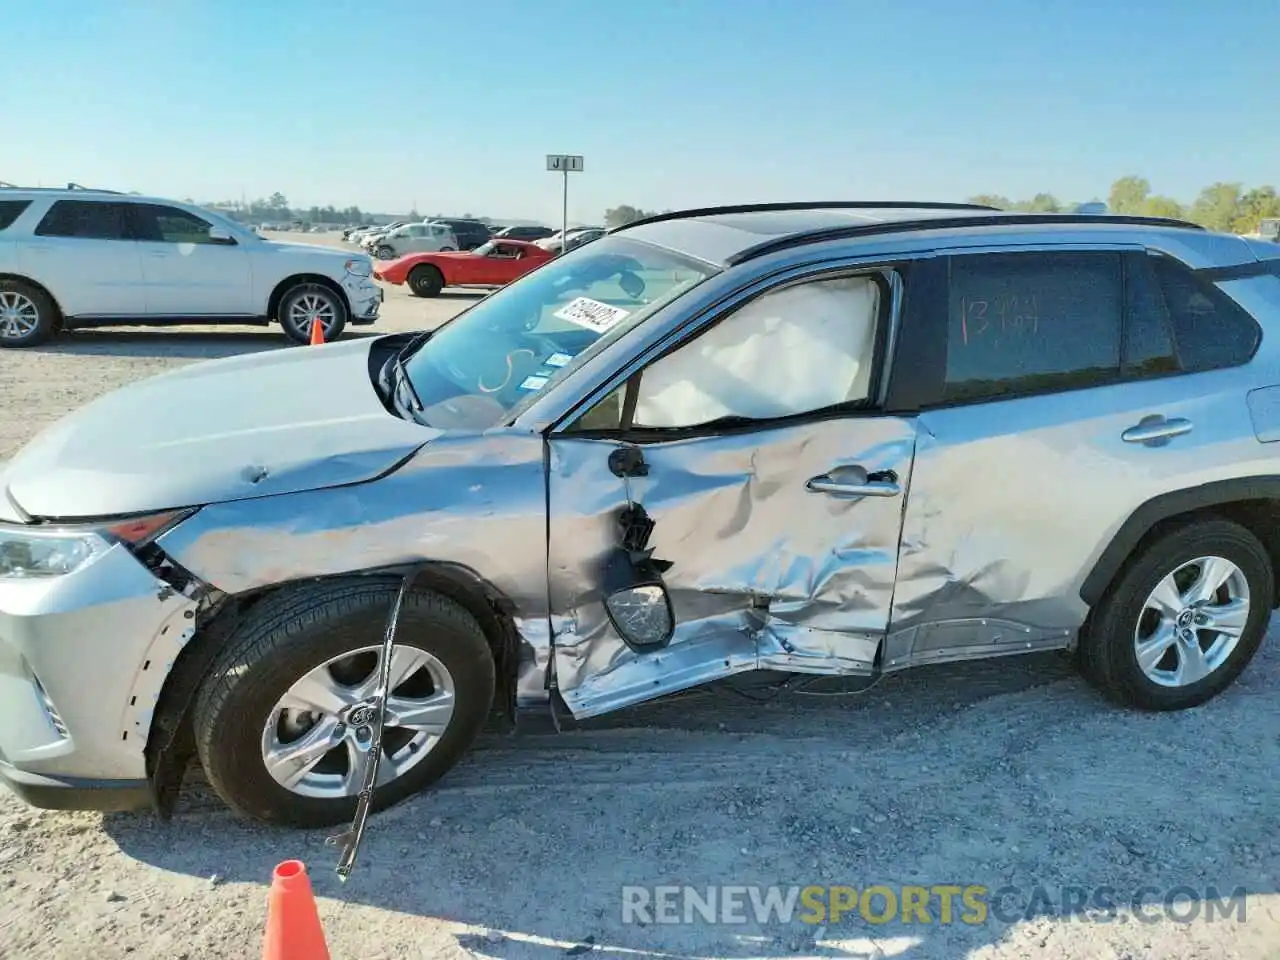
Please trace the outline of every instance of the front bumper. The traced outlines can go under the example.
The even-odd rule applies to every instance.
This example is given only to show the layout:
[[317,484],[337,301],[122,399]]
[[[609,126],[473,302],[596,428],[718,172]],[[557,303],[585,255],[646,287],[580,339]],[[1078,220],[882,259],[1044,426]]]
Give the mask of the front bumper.
[[132,811],[153,807],[153,802],[149,782],[145,780],[110,780],[49,777],[24,771],[0,760],[0,785],[6,787],[25,803],[38,808],[56,810],[88,810],[110,812]]
[[173,661],[193,633],[195,602],[163,585],[123,546],[115,545],[89,564],[65,576],[50,579],[0,582],[0,781],[33,805],[61,809],[131,809],[148,803],[145,751],[153,709]]
[[351,324],[356,325],[367,325],[376,322],[386,292],[373,281],[372,277],[366,278],[350,276],[343,282],[351,305]]

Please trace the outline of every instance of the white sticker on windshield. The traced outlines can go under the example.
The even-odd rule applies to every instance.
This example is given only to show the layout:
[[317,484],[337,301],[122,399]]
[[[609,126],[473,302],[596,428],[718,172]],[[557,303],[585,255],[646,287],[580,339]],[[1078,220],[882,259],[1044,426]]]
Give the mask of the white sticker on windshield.
[[550,356],[544,361],[547,366],[558,367],[562,367],[568,364],[573,359],[570,355],[559,353],[555,353]]
[[602,334],[629,315],[629,311],[586,297],[578,297],[553,315],[559,318]]
[[529,376],[520,384],[520,388],[524,390],[539,390],[547,384],[549,378],[537,376]]

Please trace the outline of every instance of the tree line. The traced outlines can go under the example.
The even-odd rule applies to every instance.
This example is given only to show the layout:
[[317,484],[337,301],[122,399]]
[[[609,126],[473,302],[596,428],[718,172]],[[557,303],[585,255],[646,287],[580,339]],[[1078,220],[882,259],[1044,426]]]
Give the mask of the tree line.
[[[1135,174],[1117,179],[1111,186],[1106,202],[1111,213],[1175,218],[1191,221],[1213,230],[1239,234],[1257,233],[1263,219],[1280,217],[1280,199],[1274,186],[1264,185],[1246,189],[1243,184],[1219,182],[1204,187],[1192,203],[1184,204],[1166,195],[1153,194],[1148,180]],[[1035,212],[1070,212],[1079,204],[1061,202],[1052,194],[1040,193],[1028,200],[1013,201],[1001,195],[985,194],[971,197],[969,201],[1008,210]]]

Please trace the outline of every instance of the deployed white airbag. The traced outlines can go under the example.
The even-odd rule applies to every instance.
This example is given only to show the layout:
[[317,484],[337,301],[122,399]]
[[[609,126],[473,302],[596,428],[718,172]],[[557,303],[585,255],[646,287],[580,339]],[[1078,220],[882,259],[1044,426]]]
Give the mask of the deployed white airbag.
[[784,288],[753,300],[688,345],[652,365],[643,372],[633,423],[643,427],[687,427],[726,417],[765,419],[804,413],[865,398],[869,388],[880,287],[871,279],[858,277],[820,281]]

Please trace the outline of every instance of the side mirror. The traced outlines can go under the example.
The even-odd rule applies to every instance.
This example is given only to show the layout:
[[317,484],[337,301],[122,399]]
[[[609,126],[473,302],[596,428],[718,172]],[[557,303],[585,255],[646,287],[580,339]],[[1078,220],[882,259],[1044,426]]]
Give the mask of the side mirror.
[[660,573],[649,559],[622,548],[613,551],[606,565],[604,577],[604,605],[611,625],[631,648],[645,650],[659,648],[669,643],[674,632],[675,618],[670,598]]
[[229,231],[222,227],[214,225],[209,228],[208,235],[210,242],[217,244],[222,244],[235,245],[236,241]]
[[[675,619],[673,606],[661,574],[672,566],[669,561],[656,559],[648,542],[655,524],[641,505],[633,503],[620,512],[617,518],[622,534],[621,545],[612,552],[606,562],[602,578],[606,612],[613,627],[631,649],[650,650],[668,645],[674,633]],[[609,469],[622,478],[647,475],[648,469],[638,448],[619,447],[609,455]]]
[[625,269],[620,275],[619,280],[619,284],[621,288],[627,295],[633,299],[639,299],[646,289],[646,285],[643,279],[635,273]]

